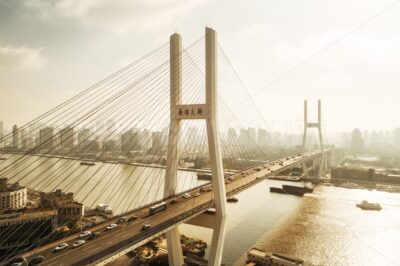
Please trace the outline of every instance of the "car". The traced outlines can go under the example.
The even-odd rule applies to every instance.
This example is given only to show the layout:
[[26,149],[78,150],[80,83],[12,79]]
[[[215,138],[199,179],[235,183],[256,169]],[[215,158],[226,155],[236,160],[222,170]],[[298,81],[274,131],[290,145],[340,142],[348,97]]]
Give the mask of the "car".
[[8,261],[5,265],[9,266],[26,265],[27,265],[27,261],[24,257],[20,256],[16,257],[15,257]]
[[76,248],[84,244],[85,244],[85,240],[79,240],[77,241],[72,244],[72,248]]
[[197,192],[192,195],[195,197],[197,197],[201,195],[199,194],[201,193]]
[[100,232],[93,232],[88,239],[91,240],[97,238],[100,234]]
[[118,219],[116,223],[119,224],[124,223],[127,219],[127,217],[122,217]]
[[135,220],[139,217],[137,216],[132,216],[130,217],[129,217],[127,221],[130,222]]
[[39,255],[35,257],[29,261],[29,265],[38,265],[42,263],[43,262],[45,258],[44,256]]
[[63,243],[59,244],[59,245],[55,247],[54,251],[59,251],[64,249],[68,247],[68,244],[66,243]]
[[170,201],[170,205],[176,204],[178,201],[175,199],[174,199]]
[[211,187],[207,188],[206,192],[207,191],[208,192],[212,191],[212,188]]
[[187,199],[191,197],[192,196],[188,193],[184,193],[182,197],[185,199]]
[[107,226],[106,228],[107,232],[109,230],[115,229],[113,228],[117,227],[117,224],[111,224]]
[[205,187],[201,187],[200,190],[200,192],[206,192],[207,190],[207,188]]
[[80,238],[84,238],[90,236],[91,235],[91,231],[83,231],[79,236]]
[[142,231],[146,230],[152,227],[151,226],[150,224],[144,224],[143,226],[142,224],[141,231]]

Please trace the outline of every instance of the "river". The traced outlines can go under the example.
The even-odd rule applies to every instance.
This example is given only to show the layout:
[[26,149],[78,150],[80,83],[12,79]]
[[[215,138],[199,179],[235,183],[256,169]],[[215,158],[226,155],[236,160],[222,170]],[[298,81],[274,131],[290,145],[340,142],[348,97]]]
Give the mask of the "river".
[[[66,192],[74,192],[75,199],[88,207],[94,207],[101,203],[107,203],[113,208],[114,214],[119,214],[153,202],[162,199],[163,195],[165,173],[165,169],[136,166],[124,164],[102,163],[98,162],[93,166],[80,165],[81,161],[70,159],[53,158],[34,156],[26,157],[19,159],[21,155],[1,155],[8,159],[0,162],[0,177],[9,177],[9,182],[14,182],[18,181],[22,185],[35,190],[48,192],[57,189],[61,189]],[[195,172],[185,171],[178,171],[178,176],[177,191],[181,192],[200,185],[206,183],[206,181],[198,180]]]
[[[287,195],[269,193],[269,186],[281,185],[279,181],[266,180],[258,185],[249,189],[238,195],[239,203],[228,204],[227,230],[224,248],[223,261],[225,265],[241,266],[245,264],[247,250],[253,247],[275,252],[279,252],[299,257],[316,265],[400,265],[400,194],[360,189],[349,189],[337,187],[318,186],[313,194],[307,194],[303,198]],[[180,231],[186,235],[204,239],[210,243],[211,231],[188,225],[183,225]],[[364,211],[354,206],[363,199],[380,203],[384,208],[380,211]]]

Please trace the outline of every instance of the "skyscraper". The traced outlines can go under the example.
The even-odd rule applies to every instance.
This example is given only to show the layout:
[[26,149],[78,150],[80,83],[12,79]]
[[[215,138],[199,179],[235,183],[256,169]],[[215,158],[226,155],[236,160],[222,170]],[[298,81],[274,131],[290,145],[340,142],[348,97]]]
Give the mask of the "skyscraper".
[[82,148],[88,144],[90,136],[90,129],[88,128],[82,128],[78,133],[78,145],[82,147]]
[[262,147],[264,147],[268,145],[268,134],[267,130],[260,128],[259,130],[258,128],[257,144]]
[[74,145],[74,128],[72,127],[66,127],[60,131],[60,144],[62,148],[72,149]]
[[137,131],[131,129],[125,132],[121,135],[121,151],[126,154],[130,152],[131,151],[137,150],[140,148],[139,145],[138,135],[139,135]]
[[13,142],[13,148],[19,148],[20,146],[20,137],[18,129],[18,126],[16,125],[14,125],[12,130]]
[[355,129],[354,129],[352,133],[352,137],[351,148],[352,152],[356,153],[360,153],[363,151],[364,145],[364,141],[362,137],[361,131],[357,128]]
[[39,138],[40,148],[42,149],[51,150],[53,149],[54,135],[54,129],[51,127],[47,127],[45,128],[40,130],[39,133]]

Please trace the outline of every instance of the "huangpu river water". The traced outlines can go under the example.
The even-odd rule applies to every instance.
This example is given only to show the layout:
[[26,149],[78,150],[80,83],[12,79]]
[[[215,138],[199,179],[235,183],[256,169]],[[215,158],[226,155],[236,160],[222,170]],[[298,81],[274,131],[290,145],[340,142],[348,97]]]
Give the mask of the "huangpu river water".
[[[0,173],[1,177],[8,177],[10,182],[14,182],[18,181],[22,185],[35,190],[48,192],[57,189],[61,189],[66,192],[74,192],[75,199],[88,207],[94,207],[101,203],[107,203],[113,208],[114,214],[119,214],[153,202],[162,199],[163,195],[165,173],[164,169],[109,163],[96,162],[94,166],[90,166],[80,165],[80,160],[41,157],[37,156],[26,156],[22,158],[18,155],[1,155],[9,159],[0,162]],[[178,183],[177,191],[181,192],[205,183],[205,181],[198,180],[195,172],[183,171],[178,171]]]
[[[400,193],[391,193],[361,189],[349,189],[336,187],[318,186],[313,194],[307,194],[303,198],[287,195],[269,193],[269,186],[279,186],[283,182],[267,180],[247,190],[238,195],[239,202],[235,204],[228,204],[227,230],[223,258],[223,264],[241,266],[245,264],[247,250],[254,247],[269,251],[284,253],[301,258],[316,265],[377,265],[399,265],[400,259]],[[204,239],[210,243],[211,231],[187,225],[183,225],[180,230],[185,234]],[[362,200],[366,200],[380,203],[383,208],[381,211],[363,211],[355,206]]]
[[[227,203],[228,216],[223,258],[223,263],[229,266],[234,265],[243,266],[246,260],[246,252],[252,247],[296,256],[318,265],[398,265],[400,261],[400,193],[391,193],[361,189],[349,189],[336,187],[318,186],[312,194],[307,194],[303,197],[270,193],[268,188],[290,182],[266,180],[237,195],[239,203]],[[93,207],[100,203],[109,203],[117,214],[152,202],[162,198],[163,188],[164,170],[160,169],[108,163],[98,163],[94,166],[81,166],[80,161],[54,158],[41,158],[33,156],[19,165],[18,155],[6,155],[7,161],[0,161],[0,173],[14,181],[19,180],[20,184],[42,191],[50,191],[58,188],[75,193],[76,200],[83,202],[86,206]],[[189,225],[181,225],[180,232],[188,236],[202,239],[210,243],[212,230]],[[180,171],[178,179],[178,192],[205,183],[197,180],[196,173]],[[354,205],[362,200],[378,202],[384,207],[381,211],[362,211]],[[15,162],[8,172],[1,170],[11,166],[11,162]]]

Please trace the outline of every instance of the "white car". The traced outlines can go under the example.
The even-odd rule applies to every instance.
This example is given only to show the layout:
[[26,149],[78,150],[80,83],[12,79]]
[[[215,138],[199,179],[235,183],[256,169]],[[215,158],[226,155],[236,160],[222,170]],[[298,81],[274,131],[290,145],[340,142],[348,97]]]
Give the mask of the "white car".
[[198,193],[193,194],[194,197],[196,197],[200,196],[200,193],[196,192]]
[[83,238],[91,235],[91,231],[84,231],[78,236],[81,238]]
[[64,249],[68,247],[68,244],[66,243],[62,243],[60,244],[57,246],[56,246],[54,250],[57,251],[63,250]]
[[80,246],[84,244],[85,244],[85,240],[80,240],[76,241],[76,242],[72,244],[72,248],[75,248]]
[[184,193],[182,197],[185,199],[187,199],[191,197],[192,196],[188,193]]
[[117,224],[111,224],[106,227],[107,232],[108,230],[112,230],[113,228],[117,227]]

